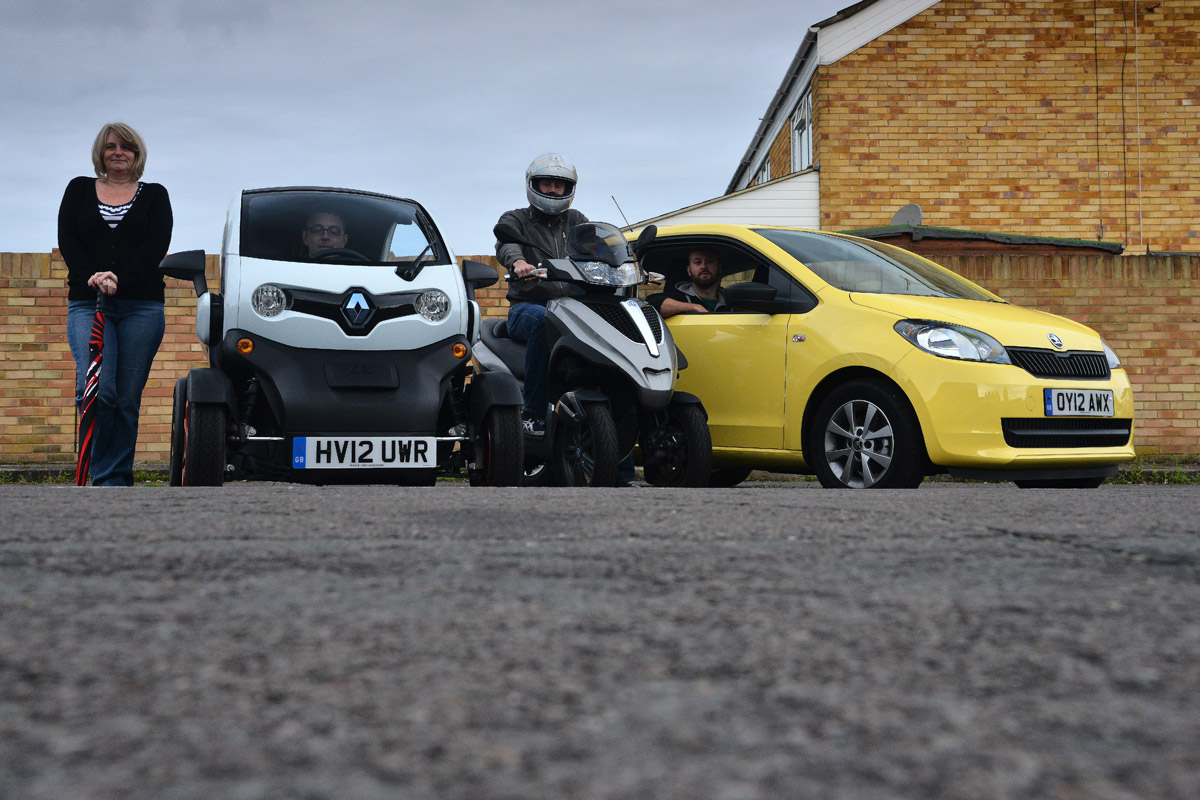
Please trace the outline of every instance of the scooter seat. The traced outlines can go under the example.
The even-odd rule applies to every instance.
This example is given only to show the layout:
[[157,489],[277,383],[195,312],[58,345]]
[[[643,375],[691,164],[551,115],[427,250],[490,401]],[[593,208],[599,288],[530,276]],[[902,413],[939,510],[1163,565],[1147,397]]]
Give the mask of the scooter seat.
[[487,318],[482,321],[481,330],[481,338],[484,344],[503,361],[517,380],[523,383],[525,368],[525,345],[508,337],[507,326],[507,320],[503,318]]

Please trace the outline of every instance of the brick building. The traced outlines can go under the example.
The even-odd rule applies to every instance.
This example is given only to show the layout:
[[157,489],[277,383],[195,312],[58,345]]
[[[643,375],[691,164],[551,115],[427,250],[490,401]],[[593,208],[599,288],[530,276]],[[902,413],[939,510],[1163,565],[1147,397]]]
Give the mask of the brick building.
[[650,221],[671,223],[715,220],[788,224],[839,230],[886,226],[901,205],[919,203],[927,225],[1121,243],[1125,253],[1200,252],[1200,134],[1200,0],[1029,0],[863,0],[810,27],[722,197]]

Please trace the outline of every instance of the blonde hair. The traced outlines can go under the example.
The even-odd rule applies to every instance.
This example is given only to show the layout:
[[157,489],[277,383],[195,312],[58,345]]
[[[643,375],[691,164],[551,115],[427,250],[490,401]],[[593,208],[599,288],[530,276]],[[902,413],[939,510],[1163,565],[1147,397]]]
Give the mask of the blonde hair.
[[96,175],[101,178],[106,177],[103,158],[109,134],[114,134],[122,147],[133,152],[134,156],[131,172],[132,179],[136,181],[142,177],[147,160],[145,143],[141,136],[129,125],[119,122],[105,124],[95,139],[92,150],[92,160]]

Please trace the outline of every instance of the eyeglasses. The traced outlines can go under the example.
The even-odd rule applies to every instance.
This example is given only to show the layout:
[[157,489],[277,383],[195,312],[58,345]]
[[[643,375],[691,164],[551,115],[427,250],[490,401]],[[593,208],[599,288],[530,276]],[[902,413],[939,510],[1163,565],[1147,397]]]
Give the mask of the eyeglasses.
[[328,233],[329,236],[336,237],[343,235],[344,231],[341,227],[335,226],[310,225],[306,228],[307,232],[313,235],[318,236]]

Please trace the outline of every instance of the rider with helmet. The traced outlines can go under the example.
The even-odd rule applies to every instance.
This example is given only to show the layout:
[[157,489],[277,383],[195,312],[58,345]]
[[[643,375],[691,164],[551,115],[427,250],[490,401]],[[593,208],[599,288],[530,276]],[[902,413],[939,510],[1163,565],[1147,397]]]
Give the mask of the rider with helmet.
[[[567,234],[574,226],[588,221],[585,215],[571,208],[577,181],[577,171],[570,161],[557,153],[547,153],[533,160],[526,171],[525,181],[529,207],[504,212],[499,221],[518,230],[524,240],[533,243],[536,247],[497,243],[496,256],[505,269],[520,278],[525,278],[540,260],[550,257],[559,258],[566,257]],[[506,325],[511,339],[526,343],[525,362],[523,427],[526,433],[536,436],[544,435],[547,409],[547,376],[549,353],[544,321],[547,301],[571,292],[572,286],[559,282],[533,278],[526,280],[509,280],[506,298],[511,302]]]

